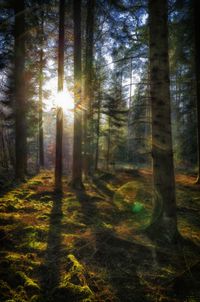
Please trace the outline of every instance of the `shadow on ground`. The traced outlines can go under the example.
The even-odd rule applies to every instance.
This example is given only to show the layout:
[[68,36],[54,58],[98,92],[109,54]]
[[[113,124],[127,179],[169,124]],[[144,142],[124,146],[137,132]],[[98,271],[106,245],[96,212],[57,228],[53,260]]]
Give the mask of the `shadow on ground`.
[[59,286],[60,280],[60,275],[62,251],[62,215],[63,217],[62,208],[62,194],[57,194],[52,194],[53,204],[52,210],[50,215],[49,228],[47,243],[47,246],[44,257],[44,264],[40,268],[41,281],[41,286],[42,296],[44,301],[52,301],[52,291]]
[[[136,252],[140,251],[141,257],[145,255],[148,257],[151,256],[150,251],[146,248],[119,238],[109,229],[100,224],[101,218],[98,209],[96,208],[96,202],[101,202],[98,198],[95,203],[95,198],[91,198],[85,191],[75,191],[76,195],[82,207],[82,211],[84,214],[84,222],[90,225],[94,234],[95,246],[93,254],[89,256],[89,260],[85,257],[88,253],[88,250],[81,249],[81,254],[79,251],[78,256],[84,258],[87,264],[98,266],[104,270],[105,277],[105,281],[112,286],[112,290],[115,294],[114,300],[106,300],[109,301],[122,301],[126,302],[139,301],[146,301],[144,290],[137,275],[137,266],[135,262],[134,255]],[[95,183],[103,194],[107,194],[110,199],[113,196],[113,192],[108,189],[105,184],[101,181],[99,186],[99,182],[95,179]],[[83,247],[86,242],[82,242]],[[99,189],[97,191],[99,194]]]
[[[10,301],[21,302],[76,302],[80,301],[113,302],[117,301],[128,302],[153,301],[169,302],[198,301],[199,297],[200,264],[198,241],[199,224],[197,212],[192,208],[194,203],[188,202],[188,190],[178,193],[179,208],[178,208],[179,226],[184,238],[176,245],[160,246],[135,229],[141,221],[138,217],[146,213],[142,210],[139,214],[124,206],[124,200],[119,198],[118,203],[123,203],[120,208],[113,198],[113,193],[121,187],[126,182],[133,185],[132,189],[135,193],[133,199],[149,203],[149,196],[142,176],[133,180],[132,176],[120,174],[121,180],[109,174],[84,183],[86,190],[73,191],[67,185],[62,195],[53,193],[53,175],[49,172],[40,175],[26,183],[20,188],[13,189],[0,199],[1,216],[0,221],[0,292],[2,302]],[[195,190],[189,190],[194,197],[196,210],[199,200]],[[127,191],[130,195],[133,191]]]

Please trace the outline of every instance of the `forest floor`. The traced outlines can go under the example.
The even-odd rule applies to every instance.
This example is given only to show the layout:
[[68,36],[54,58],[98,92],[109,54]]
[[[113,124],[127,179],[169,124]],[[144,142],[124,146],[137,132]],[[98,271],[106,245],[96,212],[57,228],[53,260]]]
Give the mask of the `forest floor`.
[[64,191],[62,195],[53,193],[53,173],[49,171],[43,171],[23,184],[14,187],[3,194],[0,199],[0,302],[36,302],[111,301],[133,302],[158,301],[187,301],[191,302],[200,301],[200,196],[199,191],[200,187],[194,184],[194,177],[187,175],[177,175],[178,226],[183,239],[176,244],[169,246],[159,245],[149,239],[142,230],[148,224],[151,214],[151,174],[147,169],[137,171],[118,171],[115,175],[101,173],[92,180],[85,183],[85,191],[79,192],[71,190],[64,178],[63,185]]

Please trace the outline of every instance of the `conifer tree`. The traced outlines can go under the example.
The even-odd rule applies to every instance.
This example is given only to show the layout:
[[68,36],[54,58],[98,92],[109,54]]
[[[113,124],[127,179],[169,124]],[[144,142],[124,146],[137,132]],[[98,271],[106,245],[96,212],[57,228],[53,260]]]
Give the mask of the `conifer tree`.
[[24,180],[25,176],[26,168],[27,153],[26,130],[26,110],[25,87],[25,7],[24,0],[14,0],[14,11],[15,15],[14,34],[15,41],[14,54],[14,60],[15,64],[14,71],[14,79],[15,87],[14,91],[15,103],[15,147],[16,153],[15,174],[16,178],[20,180]]
[[150,58],[150,90],[152,117],[152,146],[153,168],[153,194],[154,210],[151,224],[148,230],[155,236],[163,240],[171,242],[176,239],[178,231],[177,230],[176,204],[175,183],[172,144],[171,121],[169,73],[168,42],[168,26],[167,22],[168,18],[167,0],[153,1],[155,0],[149,0],[149,36]]

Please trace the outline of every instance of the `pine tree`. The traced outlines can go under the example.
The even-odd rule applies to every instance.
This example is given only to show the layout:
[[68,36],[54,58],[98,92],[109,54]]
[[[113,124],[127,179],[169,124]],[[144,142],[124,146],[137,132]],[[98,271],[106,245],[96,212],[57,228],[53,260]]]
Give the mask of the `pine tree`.
[[86,106],[85,110],[84,119],[84,171],[85,175],[91,174],[91,169],[94,168],[93,157],[92,152],[93,154],[92,148],[93,128],[93,111],[94,93],[93,89],[94,85],[94,81],[93,76],[94,76],[93,67],[94,56],[93,52],[94,44],[94,28],[95,0],[88,0],[87,5],[87,9],[86,32],[86,43],[85,66],[85,70],[84,74],[85,78],[84,85],[84,101]]
[[16,159],[15,170],[16,178],[20,180],[24,180],[25,176],[27,155],[26,128],[26,110],[25,87],[25,7],[24,0],[15,0],[14,4],[15,20],[14,28],[15,46],[14,50],[15,62],[15,68],[14,72],[15,84],[15,137]]
[[150,91],[152,115],[152,146],[153,168],[153,188],[154,194],[153,198],[154,204],[154,210],[151,224],[149,228],[150,233],[162,240],[172,242],[177,236],[176,200],[173,155],[172,145],[170,99],[169,80],[168,38],[167,11],[167,0],[153,1],[155,0],[149,0],[149,36],[150,58]]
[[[61,191],[62,189],[62,151],[63,129],[63,109],[60,107],[57,108],[56,125],[56,149],[55,170],[55,190],[57,191]],[[59,11],[59,31],[58,52],[58,93],[60,93],[63,91],[64,69],[64,31],[65,9],[65,0],[60,0]]]
[[44,75],[43,68],[44,62],[44,49],[43,51],[44,43],[44,12],[42,7],[40,8],[41,12],[40,29],[39,38],[40,36],[40,42],[39,61],[39,118],[39,144],[39,161],[40,167],[44,167],[44,147],[43,128],[43,95]]
[[74,98],[75,102],[74,119],[74,133],[73,152],[73,156],[72,179],[72,185],[74,188],[81,189],[83,188],[82,177],[82,105],[81,107],[82,99],[82,94],[81,87],[82,75],[81,52],[82,54],[81,35],[81,1],[77,0],[73,0],[73,9],[74,31]]

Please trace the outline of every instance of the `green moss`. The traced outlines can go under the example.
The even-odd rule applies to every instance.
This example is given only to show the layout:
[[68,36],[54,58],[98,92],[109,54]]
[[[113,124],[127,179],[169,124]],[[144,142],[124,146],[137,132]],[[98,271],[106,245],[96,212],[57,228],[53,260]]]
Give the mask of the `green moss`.
[[31,182],[30,180],[28,184],[31,185],[37,185],[35,186],[40,185],[44,184],[43,183],[42,181],[38,180],[32,180]]
[[113,200],[115,204],[120,211],[125,210],[125,206],[124,199],[123,195],[118,191],[117,191],[114,196],[114,199]]
[[16,273],[18,274],[17,275],[23,280],[24,286],[26,288],[36,290],[40,290],[40,286],[32,279],[25,274],[24,272],[20,271]]
[[30,302],[37,302],[41,301],[40,296],[38,295],[33,295],[30,300]]
[[108,223],[104,223],[104,221],[102,225],[103,229],[107,229],[112,230],[113,229],[113,225]]
[[93,297],[94,295],[90,288],[87,284],[86,281],[86,276],[85,278],[86,272],[84,266],[81,264],[73,254],[69,254],[67,257],[67,272],[64,276],[60,286],[56,291],[58,296],[59,295],[64,293],[67,294],[72,300],[74,296],[74,299],[79,299],[79,301],[93,301]]
[[23,231],[24,234],[20,244],[19,247],[22,248],[37,249],[41,250],[45,248],[46,244],[46,243],[42,241],[41,235],[42,231],[38,230],[40,229],[34,226],[28,226],[24,228]]
[[84,286],[78,285],[76,285],[69,282],[67,282],[57,288],[56,288],[53,294],[53,301],[79,301],[86,302],[95,301],[94,296],[94,295],[88,285],[82,285]]
[[12,294],[12,291],[8,284],[2,280],[0,280],[0,289],[1,297],[2,301],[6,301]]
[[[156,264],[155,278],[151,278],[152,260],[155,261],[153,252],[155,248],[144,233],[134,232],[146,224],[151,214],[151,182],[147,183],[145,179],[134,176],[133,181],[126,175],[119,175],[106,178],[106,188],[116,192],[112,201],[109,197],[108,190],[102,196],[98,195],[98,190],[88,182],[85,190],[90,197],[86,204],[79,202],[74,192],[67,188],[67,180],[65,183],[62,201],[62,215],[57,219],[56,213],[52,211],[55,200],[52,194],[53,188],[53,173],[42,173],[36,177],[30,180],[25,184],[16,188],[0,198],[0,206],[2,213],[0,220],[0,237],[4,252],[0,252],[0,279],[5,280],[0,283],[0,302],[51,302],[80,301],[84,302],[97,301],[113,301],[123,299],[124,292],[128,295],[133,294],[136,300],[145,300],[142,293],[150,291],[149,300],[154,301],[156,284],[154,280],[171,281],[179,272],[178,261],[174,261],[170,250],[167,257],[159,257],[160,262]],[[197,212],[200,198],[198,189],[182,187],[177,189],[178,211],[178,226],[183,236],[199,243],[199,222]],[[39,280],[42,280],[42,285],[47,279],[47,288],[51,281],[51,272],[54,272],[54,266],[58,271],[60,283],[54,282],[52,276],[52,288],[47,291],[45,287],[40,290]],[[199,259],[197,253],[188,246],[188,252],[184,248],[184,259],[191,259],[191,264]],[[168,263],[162,263],[162,259],[170,258]],[[125,180],[129,181],[119,188],[119,183],[123,184]],[[87,266],[84,265],[83,259],[87,259]],[[122,296],[118,296],[118,290],[122,293]],[[150,247],[152,251],[152,255],[148,252]],[[71,253],[66,258],[66,252]]]
[[45,221],[49,220],[49,218],[50,214],[46,213],[47,214],[43,213],[45,214],[38,215],[38,219],[44,220]]
[[84,271],[84,267],[83,266],[76,258],[73,254],[69,254],[67,258],[71,263],[72,265],[70,270],[73,271],[78,272],[82,272]]
[[21,260],[22,260],[22,258],[21,254],[14,253],[10,253],[4,258],[11,262],[15,262]]

